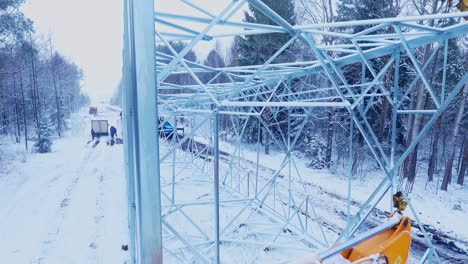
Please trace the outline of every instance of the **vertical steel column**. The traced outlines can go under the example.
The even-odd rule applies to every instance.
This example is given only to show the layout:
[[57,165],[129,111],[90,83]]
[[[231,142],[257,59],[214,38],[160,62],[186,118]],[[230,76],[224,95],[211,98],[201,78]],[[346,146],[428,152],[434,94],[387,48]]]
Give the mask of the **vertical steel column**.
[[350,121],[349,134],[350,132],[349,139],[349,150],[348,157],[349,161],[348,168],[348,191],[347,212],[347,221],[350,221],[351,217],[351,209],[350,211],[351,203],[352,178],[353,162],[354,157],[353,152],[353,141],[354,127],[354,123],[351,115],[350,117]]
[[[286,110],[288,111],[287,130],[287,142],[285,142],[287,145],[288,166],[288,205],[291,205],[292,198],[291,187],[292,176],[291,173],[291,146],[290,138],[291,132],[291,107]],[[288,219],[290,218],[291,214],[291,206],[288,206]],[[290,82],[288,82],[288,87],[290,84]],[[290,96],[288,96],[288,99],[290,99]]]
[[175,191],[176,165],[176,155],[178,146],[177,142],[178,142],[177,120],[177,116],[175,113],[173,121],[174,127],[171,144],[174,149],[172,155],[172,181],[172,193],[171,197],[173,205],[175,202]]
[[[133,128],[134,156],[133,165],[135,169],[136,221],[137,225],[136,238],[137,236],[136,259],[137,263],[162,263],[162,239],[159,158],[159,148],[157,136],[157,104],[156,100],[157,94],[154,35],[154,0],[139,1],[129,0],[126,11],[126,23],[129,28],[125,28],[128,48],[125,52],[124,75],[128,76],[133,81],[125,83],[126,96],[132,96],[124,100],[132,100],[133,106],[132,123],[126,123],[126,133]],[[125,156],[130,156],[130,152]]]
[[[399,81],[400,54],[400,50],[399,49],[396,53],[395,63],[394,82],[393,98],[392,113],[392,118],[391,141],[391,145],[390,164],[390,168],[394,167],[395,154],[396,148],[396,135],[397,129],[398,107]],[[397,177],[394,176],[399,174],[397,172],[393,172],[391,176],[392,178],[391,184],[390,203],[390,213],[393,209],[393,199],[395,181]]]
[[306,198],[305,213],[305,230],[307,234],[308,228],[308,220],[309,216],[308,212],[309,202],[309,197],[307,194]]
[[215,220],[215,228],[216,258],[216,262],[214,263],[220,264],[220,234],[219,229],[220,231],[219,220],[219,114],[218,110],[214,110],[214,122],[213,126],[214,140],[214,151],[213,149],[214,155],[214,198]]
[[134,160],[134,132],[132,122],[133,124],[133,94],[134,90],[132,89],[133,78],[132,80],[133,65],[130,61],[130,57],[129,50],[132,44],[129,38],[129,34],[132,34],[128,19],[129,1],[127,0],[124,3],[124,44],[123,61],[126,67],[122,75],[124,88],[123,93],[124,94],[122,103],[123,107],[122,112],[123,138],[124,142],[123,146],[124,150],[125,168],[127,189],[128,211],[129,243],[130,249],[131,263],[136,263],[136,217],[135,186],[134,179],[135,175]]
[[261,144],[260,138],[261,140],[261,134],[259,133],[262,133],[261,127],[260,116],[258,116],[258,127],[257,144],[256,163],[256,173],[255,192],[255,199],[257,198],[258,192],[258,186],[259,168],[259,156]]

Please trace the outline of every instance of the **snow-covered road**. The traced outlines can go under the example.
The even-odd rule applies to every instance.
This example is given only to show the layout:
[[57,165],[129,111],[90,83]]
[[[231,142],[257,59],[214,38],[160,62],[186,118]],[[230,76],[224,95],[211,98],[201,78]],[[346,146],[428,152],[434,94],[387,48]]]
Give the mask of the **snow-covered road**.
[[121,250],[121,244],[128,244],[127,215],[122,145],[106,146],[104,139],[94,148],[89,140],[88,132],[89,118],[83,111],[72,120],[72,132],[65,138],[55,141],[53,153],[31,155],[26,163],[18,162],[10,173],[0,176],[0,200],[3,204],[0,208],[0,248],[2,263],[124,263],[128,258],[128,253]]

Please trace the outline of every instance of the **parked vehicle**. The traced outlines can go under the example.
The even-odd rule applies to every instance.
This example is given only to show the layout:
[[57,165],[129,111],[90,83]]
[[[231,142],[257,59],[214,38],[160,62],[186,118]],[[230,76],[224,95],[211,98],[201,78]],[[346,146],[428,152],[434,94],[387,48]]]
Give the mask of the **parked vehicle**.
[[93,116],[97,115],[97,107],[90,107],[89,110],[89,114],[91,115],[95,115]]
[[173,134],[172,133],[174,132],[174,126],[164,119],[165,118],[160,117],[158,120],[158,131],[160,135],[160,136],[164,135],[168,136]]
[[158,120],[158,131],[160,136],[172,137],[173,133],[174,133],[174,129],[176,129],[176,131],[182,131],[182,135],[184,133],[184,129],[183,127],[179,127],[175,128],[170,122],[166,120],[162,117],[161,116]]
[[91,120],[91,128],[94,132],[94,135],[97,136],[108,136],[109,134],[108,129],[109,123],[108,125],[108,120]]

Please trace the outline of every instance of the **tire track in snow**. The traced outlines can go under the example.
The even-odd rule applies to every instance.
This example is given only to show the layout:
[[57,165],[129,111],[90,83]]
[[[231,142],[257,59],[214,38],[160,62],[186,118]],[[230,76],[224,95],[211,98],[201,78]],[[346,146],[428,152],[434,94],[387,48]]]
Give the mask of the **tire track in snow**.
[[[97,193],[95,201],[95,208],[93,220],[94,225],[93,226],[93,231],[90,236],[89,240],[90,242],[88,247],[92,249],[89,253],[88,258],[89,263],[103,263],[102,258],[98,253],[100,245],[98,241],[101,236],[102,238],[102,228],[104,217],[105,217],[104,212],[104,194],[103,190],[104,176],[101,172],[100,174],[98,184]],[[97,177],[97,172],[96,175]]]
[[64,193],[63,197],[60,202],[58,206],[58,210],[54,218],[52,218],[56,220],[49,223],[48,233],[47,238],[42,241],[41,250],[41,256],[35,259],[33,263],[43,264],[41,263],[49,263],[47,260],[47,256],[49,252],[55,245],[60,234],[67,215],[74,191],[83,176],[86,176],[86,173],[91,165],[93,160],[98,153],[93,149],[88,148],[85,153],[83,158],[80,162],[79,166],[72,177],[71,182],[67,186]]
[[[8,196],[0,218],[1,224],[4,228],[0,228],[0,247],[4,253],[1,258],[8,263],[30,263],[37,260],[37,256],[41,256],[42,242],[47,236],[52,222],[57,222],[55,218],[58,204],[62,203],[62,196],[65,188],[69,184],[81,165],[80,161],[84,159],[87,153],[76,138],[67,138],[56,141],[53,153],[43,154],[34,154],[28,162],[20,166],[17,172],[24,181],[19,185],[13,185],[15,192]],[[65,160],[61,157],[73,157],[78,162]],[[11,186],[0,186],[1,187],[11,188]]]

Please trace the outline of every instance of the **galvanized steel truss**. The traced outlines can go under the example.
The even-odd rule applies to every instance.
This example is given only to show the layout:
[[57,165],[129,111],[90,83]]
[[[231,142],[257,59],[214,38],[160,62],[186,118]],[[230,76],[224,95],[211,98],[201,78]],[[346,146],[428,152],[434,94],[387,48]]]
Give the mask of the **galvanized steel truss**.
[[[125,0],[124,69],[124,112],[126,172],[127,176],[132,259],[139,263],[161,263],[163,256],[171,263],[228,263],[233,254],[247,245],[254,249],[249,261],[257,261],[261,252],[274,248],[281,252],[319,250],[329,247],[335,241],[328,241],[323,219],[317,213],[314,199],[292,152],[311,115],[311,109],[319,107],[341,108],[349,113],[351,134],[356,127],[385,176],[356,214],[351,213],[352,190],[350,169],[348,175],[347,220],[337,241],[343,243],[356,236],[373,209],[396,187],[399,168],[450,103],[459,95],[468,78],[466,72],[455,87],[446,86],[446,70],[449,39],[465,36],[468,32],[468,23],[462,19],[468,12],[293,26],[259,0],[238,0],[227,2],[223,10],[215,14],[200,4],[187,0],[179,1],[192,9],[192,15],[158,12],[158,2]],[[200,43],[228,37],[277,33],[289,36],[289,40],[261,65],[214,68],[183,58]],[[400,156],[395,152],[398,116],[428,114],[428,120],[410,146]],[[392,128],[388,139],[379,139],[368,119],[370,108],[386,99],[392,108]],[[270,172],[260,162],[260,128],[271,137],[284,156],[277,169]],[[247,3],[268,17],[277,25],[256,24],[232,20],[234,15],[246,9]],[[163,117],[173,124],[185,125],[184,136],[161,135],[164,143],[158,144],[156,119]],[[274,60],[292,45],[301,45],[315,59],[280,63]],[[418,81],[422,82],[430,101],[428,109],[409,109],[411,94]],[[443,72],[441,80],[432,81],[427,75],[426,67],[432,63],[437,52],[443,53]],[[257,124],[257,144],[246,152],[241,141],[252,121]],[[404,55],[406,67],[414,70],[414,79],[409,87],[399,87],[399,72]],[[362,80],[353,83],[345,77],[344,67],[358,64],[362,70]],[[424,228],[420,225],[429,246],[423,260],[441,261]],[[225,131],[220,130],[220,119],[229,122],[234,134],[230,136],[230,145],[219,141]],[[431,45],[432,54],[424,66],[419,62],[416,50]],[[168,77],[181,74],[191,77],[191,85],[182,85],[169,81]],[[186,46],[178,53],[172,47],[171,41],[186,41]],[[247,239],[239,235],[239,228],[250,226],[247,235],[258,239]],[[322,80],[326,87],[316,87],[307,82],[307,78]],[[156,51],[155,43],[167,46],[170,54]],[[393,72],[393,85],[388,85],[383,78]],[[439,26],[449,19],[461,20],[450,26]],[[348,151],[352,160],[353,140],[350,136]],[[409,207],[416,221],[420,222],[409,199]],[[307,85],[291,85],[292,80],[303,80]],[[296,123],[294,136],[290,136],[292,121]],[[324,251],[323,258],[337,252]],[[365,26],[363,30],[356,31],[357,26]],[[324,42],[325,36],[334,40]],[[212,74],[209,79],[203,78],[208,73]],[[277,118],[280,113],[287,118]],[[281,128],[278,122],[285,122]]]

